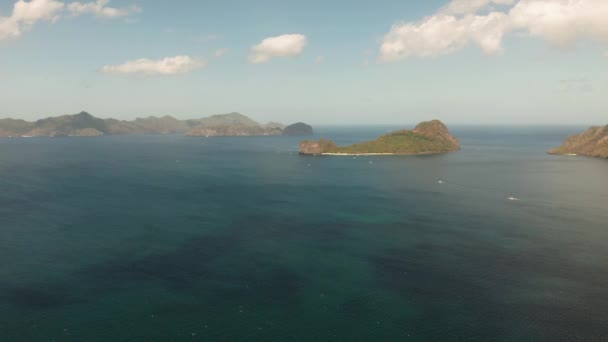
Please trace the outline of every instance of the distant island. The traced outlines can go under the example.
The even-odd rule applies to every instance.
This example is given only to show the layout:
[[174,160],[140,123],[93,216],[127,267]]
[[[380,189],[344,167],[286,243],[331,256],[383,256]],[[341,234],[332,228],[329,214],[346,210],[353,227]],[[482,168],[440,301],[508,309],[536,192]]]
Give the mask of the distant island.
[[283,131],[283,135],[290,136],[310,136],[314,134],[313,129],[310,125],[300,122],[293,124],[286,127]]
[[[100,119],[86,112],[82,112],[78,114],[46,118],[33,122],[15,119],[0,119],[0,137],[66,137],[70,136],[87,137],[110,135],[143,134],[181,134],[194,137],[203,136],[207,137],[216,136],[268,136],[285,134],[286,127],[278,123],[261,124],[240,113],[221,114],[199,119],[179,120],[170,116],[140,118],[130,121],[126,121],[114,119]],[[289,135],[294,135],[300,131],[288,130]]]
[[449,132],[447,127],[440,120],[432,120],[434,121],[423,122],[417,125],[414,130],[402,130],[383,135],[372,141],[363,142],[348,146],[341,147],[336,145],[333,141],[323,139],[315,141],[305,141],[301,142],[299,150],[301,154],[308,155],[395,155],[428,154],[441,153],[455,151],[460,149],[460,142],[453,136]]
[[608,158],[608,126],[595,126],[580,134],[569,136],[565,141],[562,146],[549,151],[550,154],[571,155],[581,155],[602,158]]

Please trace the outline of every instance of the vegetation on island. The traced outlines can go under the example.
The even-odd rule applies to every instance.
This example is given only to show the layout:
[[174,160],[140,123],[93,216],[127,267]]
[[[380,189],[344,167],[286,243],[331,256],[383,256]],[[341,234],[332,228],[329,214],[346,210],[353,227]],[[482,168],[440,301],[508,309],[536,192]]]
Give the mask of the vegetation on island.
[[439,119],[421,123],[413,130],[402,130],[383,135],[374,140],[358,143],[348,146],[338,146],[331,140],[303,141],[300,145],[300,153],[313,155],[324,154],[424,154],[448,152],[457,150],[461,147],[458,140],[450,134],[446,126]]

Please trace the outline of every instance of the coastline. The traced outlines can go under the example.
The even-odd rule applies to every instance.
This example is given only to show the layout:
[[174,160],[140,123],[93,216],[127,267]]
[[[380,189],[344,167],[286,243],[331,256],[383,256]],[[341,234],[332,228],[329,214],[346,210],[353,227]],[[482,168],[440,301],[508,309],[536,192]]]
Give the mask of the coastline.
[[319,155],[334,156],[366,156],[385,155],[395,155],[395,153],[322,153]]
[[405,153],[353,153],[331,152],[314,154],[312,153],[304,153],[300,152],[299,154],[303,155],[314,156],[400,156],[423,155],[428,155],[441,154],[453,152],[458,151],[457,150],[453,151],[429,152]]
[[571,156],[578,156],[580,155],[576,153],[572,153],[556,152],[550,151],[546,153],[550,155],[554,155]]

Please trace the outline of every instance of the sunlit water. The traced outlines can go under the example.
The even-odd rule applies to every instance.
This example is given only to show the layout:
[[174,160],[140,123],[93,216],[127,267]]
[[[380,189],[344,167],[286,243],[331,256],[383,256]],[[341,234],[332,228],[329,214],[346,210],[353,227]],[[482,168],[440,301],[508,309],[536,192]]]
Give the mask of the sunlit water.
[[[296,154],[299,138],[279,137],[226,138],[187,138],[179,136],[135,136],[127,137],[0,139],[0,341],[410,341],[607,341],[608,333],[608,160],[548,155],[544,153],[581,127],[543,128],[454,127],[453,132],[463,140],[461,152],[431,156],[307,157]],[[319,135],[336,138],[338,143],[349,143],[383,134],[389,127],[319,129]]]

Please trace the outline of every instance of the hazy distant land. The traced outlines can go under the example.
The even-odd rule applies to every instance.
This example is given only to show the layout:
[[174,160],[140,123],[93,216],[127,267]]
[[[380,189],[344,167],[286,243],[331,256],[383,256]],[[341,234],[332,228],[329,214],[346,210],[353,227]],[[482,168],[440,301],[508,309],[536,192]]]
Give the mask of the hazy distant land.
[[[61,137],[72,136],[85,137],[109,135],[144,134],[183,134],[187,136],[257,136],[288,135],[307,135],[312,134],[312,127],[301,123],[288,126],[278,123],[261,124],[244,115],[237,113],[221,114],[199,119],[179,120],[171,116],[139,118],[129,121],[97,118],[85,111],[78,114],[50,117],[33,122],[17,119],[0,119],[0,137]],[[306,130],[302,132],[302,125],[310,127],[310,131]]]

